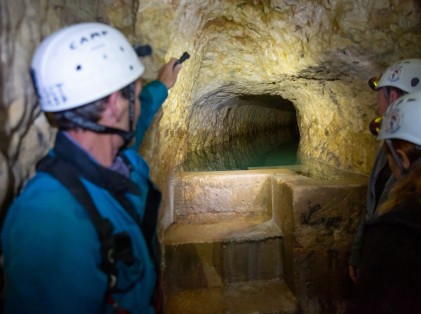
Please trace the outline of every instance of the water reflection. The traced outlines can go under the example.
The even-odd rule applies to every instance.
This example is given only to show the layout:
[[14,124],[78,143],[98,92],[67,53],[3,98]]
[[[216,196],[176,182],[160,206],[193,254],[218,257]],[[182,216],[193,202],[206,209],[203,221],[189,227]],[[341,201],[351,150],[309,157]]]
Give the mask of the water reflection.
[[[313,159],[308,159],[300,158],[296,164],[292,165],[276,166],[271,168],[278,168],[289,169],[294,171],[298,174],[308,177],[314,180],[321,181],[334,181],[338,180],[345,181],[366,181],[367,177],[360,174],[349,172],[321,162]],[[248,168],[251,169],[258,169],[263,167]]]
[[190,153],[185,160],[180,166],[180,170],[188,172],[201,171],[219,171],[242,170],[250,170],[270,168],[282,168],[292,170],[298,174],[320,181],[335,180],[366,180],[366,176],[342,170],[332,166],[313,159],[298,158],[297,154],[299,142],[299,137],[298,133],[290,128],[281,128],[271,132],[267,131],[259,134],[252,138],[232,138],[229,142],[222,145],[212,146],[205,150]]
[[297,163],[297,153],[299,138],[297,132],[288,128],[280,128],[273,131],[267,131],[256,134],[251,138],[250,135],[243,137],[232,138],[226,143],[219,145],[210,147],[202,151],[191,152],[180,166],[182,171],[204,171],[227,170],[244,170],[253,167],[260,167],[284,165],[292,165]]

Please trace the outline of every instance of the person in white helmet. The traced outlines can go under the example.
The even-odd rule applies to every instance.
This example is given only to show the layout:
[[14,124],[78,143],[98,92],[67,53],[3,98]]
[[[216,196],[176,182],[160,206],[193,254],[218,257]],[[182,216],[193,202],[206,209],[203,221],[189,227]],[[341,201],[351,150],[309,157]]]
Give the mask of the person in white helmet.
[[[412,58],[399,61],[391,65],[384,71],[379,80],[375,77],[369,80],[369,86],[377,92],[378,102],[377,113],[379,117],[376,121],[380,120],[382,116],[386,111],[391,103],[405,94],[421,90],[421,59]],[[349,275],[355,283],[358,273],[361,245],[361,240],[364,223],[375,217],[377,207],[387,198],[390,188],[393,184],[394,180],[387,162],[387,158],[382,149],[379,149],[376,155],[375,161],[372,168],[368,185],[367,198],[367,209],[360,223],[351,251],[349,259]]]
[[349,312],[354,313],[419,313],[421,306],[421,300],[419,296],[421,289],[421,153],[421,90],[401,97],[391,105],[384,116],[378,138],[383,141],[383,148],[387,155],[388,161],[394,176],[397,180],[391,189],[389,196],[377,209],[377,217],[372,221],[365,224],[363,235],[362,250],[359,274],[356,283],[356,295]]
[[[149,167],[131,143],[139,145],[147,126],[136,127],[141,111],[140,98],[150,114],[156,112],[168,95],[168,89],[174,85],[181,67],[173,57],[163,68],[158,80],[142,88],[141,76],[145,69],[132,46],[121,32],[108,25],[100,23],[80,23],[62,29],[45,38],[32,58],[31,73],[41,109],[48,114],[59,130],[53,150],[37,164],[37,172],[9,208],[2,226],[1,241],[5,282],[3,302],[3,313],[90,313],[154,313],[160,311],[155,302],[159,260],[156,244],[156,224],[161,194],[149,178]],[[138,121],[151,121],[152,117],[144,117]]]

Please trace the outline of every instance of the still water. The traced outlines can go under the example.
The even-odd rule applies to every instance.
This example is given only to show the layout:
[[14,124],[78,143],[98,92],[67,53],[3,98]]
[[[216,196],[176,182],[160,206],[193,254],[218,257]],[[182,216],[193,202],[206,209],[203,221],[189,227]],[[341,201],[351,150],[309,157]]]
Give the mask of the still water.
[[188,172],[201,171],[222,171],[243,170],[271,168],[286,168],[294,171],[298,174],[320,181],[333,180],[366,180],[366,178],[360,174],[345,171],[319,161],[300,158],[297,155],[299,143],[299,137],[298,132],[294,132],[287,128],[283,128],[275,131],[258,134],[251,138],[234,138],[229,142],[203,150],[190,153],[181,165],[179,170]]
[[184,161],[181,166],[181,171],[204,171],[227,170],[245,170],[251,167],[265,167],[285,165],[293,165],[297,163],[297,152],[299,141],[299,136],[294,132],[287,128],[282,128],[274,131],[268,131],[241,138],[233,138],[228,142],[199,151],[191,152]]

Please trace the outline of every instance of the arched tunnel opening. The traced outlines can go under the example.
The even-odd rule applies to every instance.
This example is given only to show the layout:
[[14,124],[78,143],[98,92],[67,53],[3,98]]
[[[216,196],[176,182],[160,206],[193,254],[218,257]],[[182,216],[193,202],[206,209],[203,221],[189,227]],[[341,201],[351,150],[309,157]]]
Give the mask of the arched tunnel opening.
[[[201,296],[205,288],[210,287],[225,297],[219,304],[232,301],[227,295],[241,295],[240,305],[244,305],[244,299],[252,300],[237,291],[261,291],[261,282],[267,287],[267,292],[259,292],[259,297],[275,293],[274,300],[280,300],[279,296],[291,295],[288,299],[300,302],[309,299],[306,288],[307,281],[324,290],[327,276],[341,277],[346,266],[344,258],[356,228],[366,188],[361,178],[346,177],[334,167],[309,163],[305,155],[300,152],[308,130],[302,125],[306,112],[301,111],[302,107],[279,95],[265,94],[234,94],[230,85],[226,85],[215,91],[208,93],[193,103],[189,110],[187,147],[189,151],[178,172],[170,182],[171,210],[163,237],[165,248],[165,283],[171,299],[167,308],[174,313],[185,312],[185,305]],[[334,291],[325,293],[330,296],[334,293],[343,294],[344,288],[335,284]],[[293,303],[287,313],[299,312]],[[284,309],[284,303],[273,307]],[[318,243],[318,251],[314,251],[314,243]],[[224,312],[218,309],[211,312]],[[253,306],[247,304],[247,310]]]
[[197,145],[191,140],[189,152],[181,166],[182,171],[246,170],[253,168],[293,165],[298,162],[297,153],[300,140],[300,134],[297,119],[297,112],[292,102],[279,95],[261,94],[257,95],[241,94],[212,103],[212,97],[208,98],[205,106],[199,106],[191,116],[191,126],[194,131],[194,125],[198,125],[202,121],[201,131],[203,140]]

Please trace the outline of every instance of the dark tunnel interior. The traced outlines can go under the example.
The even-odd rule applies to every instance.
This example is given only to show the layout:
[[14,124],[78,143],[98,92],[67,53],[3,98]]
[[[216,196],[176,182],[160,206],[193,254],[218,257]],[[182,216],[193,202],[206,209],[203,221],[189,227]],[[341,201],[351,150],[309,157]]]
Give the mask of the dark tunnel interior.
[[188,154],[181,166],[181,171],[244,170],[257,167],[268,167],[288,165],[293,165],[297,163],[297,152],[300,139],[296,110],[292,102],[277,95],[239,95],[219,104],[215,114],[224,116],[218,120],[225,126],[221,126],[226,131],[221,142],[210,145],[208,147],[193,151]]

